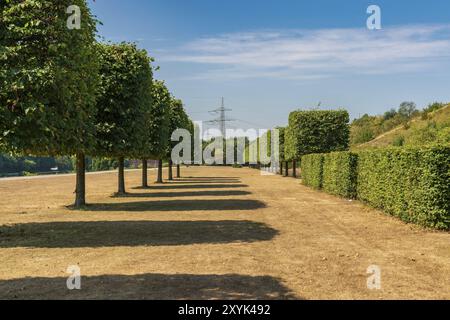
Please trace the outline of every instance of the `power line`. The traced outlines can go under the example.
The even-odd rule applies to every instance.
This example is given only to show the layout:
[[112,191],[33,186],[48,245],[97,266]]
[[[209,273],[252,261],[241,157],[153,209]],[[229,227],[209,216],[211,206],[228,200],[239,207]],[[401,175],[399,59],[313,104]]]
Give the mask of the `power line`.
[[211,114],[219,114],[219,117],[215,119],[206,122],[204,123],[215,124],[219,124],[221,133],[223,137],[226,137],[226,122],[231,122],[236,120],[226,118],[226,112],[232,111],[232,109],[229,109],[225,108],[225,102],[223,96],[221,102],[222,100],[221,106],[220,108],[210,111]]

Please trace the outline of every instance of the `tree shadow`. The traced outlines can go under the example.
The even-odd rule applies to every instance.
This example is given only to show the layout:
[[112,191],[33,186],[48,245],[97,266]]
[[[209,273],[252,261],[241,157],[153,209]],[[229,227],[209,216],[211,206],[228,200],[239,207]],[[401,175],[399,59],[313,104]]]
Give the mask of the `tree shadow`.
[[170,181],[167,183],[173,185],[182,184],[232,184],[241,183],[241,181],[239,180],[172,180],[174,181]]
[[201,200],[169,200],[151,201],[129,202],[105,203],[90,204],[86,207],[86,211],[125,211],[136,212],[159,211],[220,211],[243,210],[254,210],[264,208],[266,207],[265,203],[259,200],[241,199],[215,199],[207,200],[203,199]]
[[222,275],[162,274],[143,274],[139,275],[117,275],[81,276],[81,290],[68,290],[66,285],[67,277],[45,278],[26,278],[0,281],[0,299],[33,300],[43,299],[54,300],[84,299],[91,300],[105,299],[112,300],[122,299],[127,300],[287,300],[300,299],[288,288],[284,285],[280,279],[269,276],[252,276],[233,274]]
[[184,197],[191,197],[214,196],[241,196],[250,195],[251,192],[239,190],[202,190],[200,191],[193,191],[171,192],[161,192],[139,193],[126,193],[128,194],[118,196],[114,195],[113,197],[126,198],[161,198]]
[[242,177],[226,176],[220,176],[222,177],[216,176],[209,176],[211,177],[205,176],[186,176],[188,177],[181,178],[179,178],[183,180],[190,179],[212,179],[216,180],[223,179],[227,180],[232,179],[239,179]]
[[152,185],[148,187],[142,188],[144,187],[136,187],[132,189],[139,190],[155,190],[176,189],[213,189],[236,188],[247,188],[248,186],[249,185],[239,184],[179,184],[179,185],[168,183],[164,183],[166,184],[158,184]]
[[27,223],[0,227],[0,248],[26,247],[45,248],[67,248],[133,246],[172,246],[200,244],[247,243],[262,241],[269,241],[278,235],[278,231],[262,223],[247,221],[226,221],[115,221]]

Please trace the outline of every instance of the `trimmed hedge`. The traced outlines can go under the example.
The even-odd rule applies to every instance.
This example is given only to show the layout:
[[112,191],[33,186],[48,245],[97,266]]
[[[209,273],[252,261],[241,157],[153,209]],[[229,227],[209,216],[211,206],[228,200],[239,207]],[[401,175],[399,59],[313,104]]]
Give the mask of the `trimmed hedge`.
[[394,216],[398,217],[404,221],[416,223],[423,226],[444,229],[450,229],[450,147],[430,147],[424,148],[391,149],[364,151],[358,152],[358,177],[357,194],[359,199]]
[[313,154],[307,155],[302,157],[301,161],[301,165],[303,184],[318,189],[322,188],[323,172],[324,155],[320,154]]
[[285,158],[287,161],[294,160],[298,160],[305,155],[319,153],[326,153],[336,151],[345,151],[349,150],[350,132],[349,122],[350,118],[348,112],[344,110],[313,110],[311,111],[295,111],[290,113],[289,118],[289,125],[285,132]]
[[450,146],[437,146],[424,148],[392,148],[361,151],[355,154],[348,152],[340,152],[328,154],[315,154],[302,157],[302,175],[304,184],[316,188],[323,188],[327,192],[349,198],[356,198],[370,205],[409,223],[415,223],[427,227],[446,230],[450,229]]
[[349,152],[335,152],[324,155],[323,174],[323,179],[322,184],[324,191],[336,195],[352,199],[356,198],[357,174],[357,155]]

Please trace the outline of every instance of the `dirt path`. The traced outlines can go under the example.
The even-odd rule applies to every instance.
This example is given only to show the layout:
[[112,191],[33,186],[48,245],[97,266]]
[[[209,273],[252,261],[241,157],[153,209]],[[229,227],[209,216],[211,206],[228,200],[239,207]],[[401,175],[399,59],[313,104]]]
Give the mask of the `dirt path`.
[[[450,233],[428,231],[403,223],[360,204],[331,196],[303,187],[298,180],[276,176],[261,176],[259,172],[250,169],[214,168],[183,168],[184,179],[162,185],[152,185],[148,190],[132,189],[139,184],[140,172],[128,172],[127,179],[130,196],[122,198],[111,197],[116,188],[116,174],[103,174],[87,177],[89,208],[81,212],[70,211],[63,206],[73,201],[74,177],[68,176],[51,179],[0,181],[0,298],[80,298],[213,299],[217,298],[278,299],[387,299],[450,298]],[[69,292],[66,287],[68,265],[79,265],[82,277],[82,290]],[[368,290],[366,270],[371,264],[381,267],[381,290]]]

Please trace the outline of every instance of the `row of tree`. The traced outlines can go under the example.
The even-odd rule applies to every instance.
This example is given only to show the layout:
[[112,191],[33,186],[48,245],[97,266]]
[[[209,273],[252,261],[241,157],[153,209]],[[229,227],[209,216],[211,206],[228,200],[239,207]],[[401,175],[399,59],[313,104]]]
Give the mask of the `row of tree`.
[[[9,0],[0,4],[2,20],[0,27],[0,63],[2,67],[0,71],[0,150],[15,154],[55,156],[76,155],[76,189],[75,208],[85,206],[85,173],[86,155],[116,158],[119,165],[118,194],[125,194],[124,158],[143,159],[143,186],[147,187],[147,158],[160,159],[158,181],[162,183],[162,161],[170,159],[171,146],[170,135],[177,127],[192,130],[193,125],[186,114],[181,101],[174,98],[164,83],[153,78],[152,57],[132,43],[100,43],[96,41],[96,20],[92,15],[85,0],[65,0],[17,1]],[[81,11],[81,29],[67,29],[65,11],[69,5],[77,5]]]

